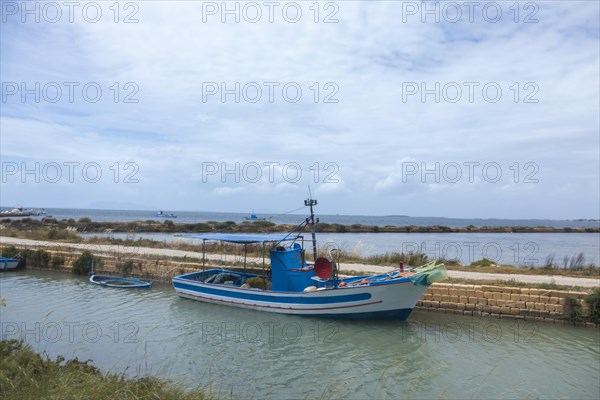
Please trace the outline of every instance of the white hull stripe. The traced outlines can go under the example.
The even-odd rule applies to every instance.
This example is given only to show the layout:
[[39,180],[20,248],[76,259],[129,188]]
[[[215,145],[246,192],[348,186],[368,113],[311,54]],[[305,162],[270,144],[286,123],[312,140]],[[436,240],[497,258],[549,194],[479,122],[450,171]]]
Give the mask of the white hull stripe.
[[287,307],[271,305],[254,304],[250,303],[234,301],[230,300],[224,300],[211,297],[188,293],[181,291],[177,293],[183,296],[200,299],[209,300],[222,303],[239,305],[272,309],[291,310],[304,311],[327,310],[342,309],[349,308],[366,306],[370,305],[379,304],[383,302],[381,300],[377,301],[373,301],[365,303],[359,304],[353,304],[340,306],[330,307],[314,307],[310,308],[302,307]]

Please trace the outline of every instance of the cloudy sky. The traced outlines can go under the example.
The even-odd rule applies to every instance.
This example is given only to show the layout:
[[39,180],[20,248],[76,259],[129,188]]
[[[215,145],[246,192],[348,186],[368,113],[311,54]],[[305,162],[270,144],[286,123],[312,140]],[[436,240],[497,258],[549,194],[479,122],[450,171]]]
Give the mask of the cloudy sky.
[[460,2],[343,1],[311,2],[206,2],[194,1],[78,2],[71,6],[61,2],[29,2],[27,11],[21,2],[2,1],[1,42],[1,206],[118,208],[255,212],[275,213],[301,207],[310,187],[322,213],[502,218],[599,218],[600,96],[599,3],[594,1],[474,2],[469,7]]

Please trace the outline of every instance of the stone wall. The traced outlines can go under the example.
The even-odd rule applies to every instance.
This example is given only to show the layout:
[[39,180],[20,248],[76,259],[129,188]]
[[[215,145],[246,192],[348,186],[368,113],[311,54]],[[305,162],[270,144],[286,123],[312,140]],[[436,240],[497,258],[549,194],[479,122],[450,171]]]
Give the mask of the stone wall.
[[[151,256],[142,258],[133,256],[128,253],[112,252],[91,252],[102,260],[100,264],[95,266],[95,273],[99,274],[116,275],[123,275],[118,266],[121,264],[131,261],[135,266],[130,275],[142,279],[161,282],[170,283],[172,277],[179,275],[196,271],[203,269],[203,264],[200,262],[180,261],[174,260],[164,256],[156,257]],[[61,257],[64,262],[59,266],[53,267],[49,265],[49,269],[64,271],[71,271],[73,263],[83,252],[72,247],[56,248],[36,248],[28,248],[28,250],[43,250],[49,254],[51,259],[56,256]],[[214,267],[214,264],[210,264],[211,260],[207,260],[206,268]],[[247,267],[248,272],[258,273],[257,270]],[[34,269],[28,264],[27,268]]]
[[[586,312],[586,306],[584,299],[589,293],[583,292],[560,290],[551,290],[532,288],[440,283],[436,283],[429,287],[421,300],[417,304],[417,309],[421,310],[488,317],[522,319],[530,321],[543,321],[558,324],[564,324],[568,315],[569,301],[574,301],[580,304],[584,312]],[[591,326],[597,325],[592,323],[579,323]]]

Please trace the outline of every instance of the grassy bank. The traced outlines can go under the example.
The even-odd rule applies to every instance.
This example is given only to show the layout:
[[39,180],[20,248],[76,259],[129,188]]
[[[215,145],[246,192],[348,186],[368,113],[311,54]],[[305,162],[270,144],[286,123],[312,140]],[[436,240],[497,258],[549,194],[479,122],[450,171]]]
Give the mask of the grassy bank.
[[[288,232],[296,226],[287,224],[276,224],[270,221],[245,221],[238,223],[231,221],[212,221],[193,223],[176,223],[171,220],[160,221],[152,220],[124,222],[95,222],[85,216],[77,220],[71,219],[58,220],[53,218],[33,219],[29,218],[13,219],[5,218],[0,221],[4,229],[13,230],[17,233],[27,234],[29,239],[47,239],[48,235],[58,239],[75,239],[74,232],[101,233],[109,232],[128,233],[140,232],[153,233],[196,233],[219,232],[244,233],[263,233]],[[342,224],[331,224],[322,222],[318,224],[317,231],[327,233],[539,233],[600,232],[600,227],[588,228],[557,228],[542,226],[529,227],[517,226],[505,226],[501,227],[483,226],[452,227],[439,225],[425,226],[396,226],[392,225],[376,226],[357,224],[346,225]]]
[[199,400],[217,398],[200,389],[189,391],[184,391],[165,381],[149,377],[134,379],[128,379],[121,375],[109,374],[103,374],[89,362],[76,359],[69,360],[59,357],[55,360],[51,360],[48,356],[38,354],[18,340],[0,341],[0,392],[2,400],[43,399],[162,399],[166,400],[193,399]]

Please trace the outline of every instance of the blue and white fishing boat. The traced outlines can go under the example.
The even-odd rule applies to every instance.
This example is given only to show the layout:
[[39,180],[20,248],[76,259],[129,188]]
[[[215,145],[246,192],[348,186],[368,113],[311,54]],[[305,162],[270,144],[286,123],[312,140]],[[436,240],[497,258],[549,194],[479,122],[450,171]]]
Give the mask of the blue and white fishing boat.
[[246,216],[243,218],[247,221],[252,221],[250,222],[257,221],[266,221],[266,220],[271,218],[270,216],[269,218],[263,217],[259,217],[253,212],[248,216]]
[[[407,271],[400,268],[385,274],[340,278],[338,274],[339,261],[336,256],[337,251],[331,250],[329,258],[317,256],[313,207],[317,204],[316,200],[307,199],[304,204],[310,207],[311,215],[293,232],[286,235],[199,234],[187,234],[181,236],[203,240],[203,244],[212,240],[246,245],[261,244],[263,251],[263,274],[246,273],[246,258],[244,258],[244,272],[219,268],[207,269],[174,277],[172,281],[175,290],[179,296],[200,301],[278,313],[318,317],[341,318],[406,319],[428,286],[435,281],[445,279],[445,267],[433,263]],[[307,263],[303,247],[304,239],[301,232],[308,224],[312,225],[312,244],[315,263]],[[268,243],[272,245],[269,251],[271,268],[270,273],[265,273],[265,247]]]
[[15,269],[17,268],[21,260],[22,259],[18,257],[16,258],[8,258],[0,256],[0,271],[6,271],[10,270]]

